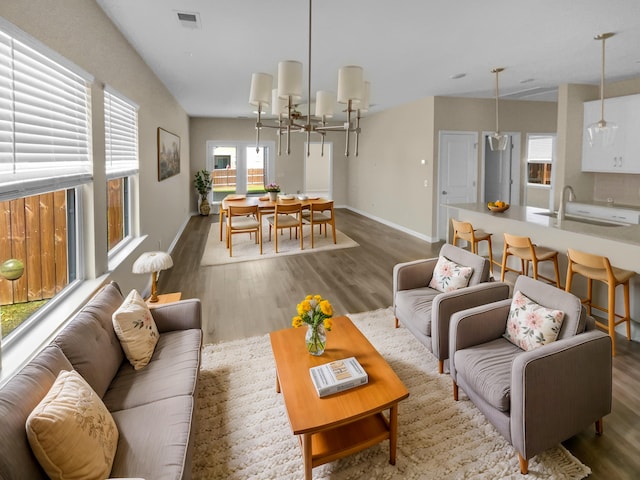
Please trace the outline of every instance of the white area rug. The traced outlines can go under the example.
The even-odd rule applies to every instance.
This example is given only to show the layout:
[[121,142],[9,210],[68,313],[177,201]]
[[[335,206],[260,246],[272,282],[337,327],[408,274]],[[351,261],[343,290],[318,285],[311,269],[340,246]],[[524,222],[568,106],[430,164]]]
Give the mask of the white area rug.
[[264,221],[263,230],[263,255],[259,254],[259,245],[255,243],[255,236],[249,238],[249,234],[237,234],[233,236],[233,257],[229,257],[229,251],[226,247],[224,236],[225,232],[223,229],[223,241],[219,240],[219,222],[211,225],[201,261],[201,266],[209,266],[269,258],[273,258],[277,256],[301,254],[327,250],[347,248],[359,246],[359,244],[340,231],[336,230],[336,243],[334,245],[330,226],[325,239],[324,228],[321,236],[316,228],[314,243],[314,249],[311,248],[310,225],[304,225],[303,250],[300,250],[299,239],[295,239],[295,233],[290,241],[288,230],[284,230],[278,240],[278,254],[275,253],[275,245],[273,240],[274,230],[271,235],[271,241],[269,241],[269,228]]
[[[343,459],[313,468],[313,479],[484,479],[491,480],[508,478],[535,479],[582,479],[590,473],[590,469],[582,464],[561,445],[546,451],[530,460],[528,476],[520,475],[516,452],[490,424],[461,391],[460,402],[453,401],[450,376],[437,374],[436,360],[405,328],[393,328],[393,317],[391,308],[349,316],[390,364],[410,391],[410,397],[399,404],[399,436],[396,467],[389,464],[388,441]],[[241,340],[204,346],[198,397],[199,402],[193,473],[193,479],[303,479],[301,451],[298,439],[292,434],[281,395],[275,392],[275,369],[268,335]],[[328,344],[330,349],[331,335],[340,335],[335,328],[329,335]]]

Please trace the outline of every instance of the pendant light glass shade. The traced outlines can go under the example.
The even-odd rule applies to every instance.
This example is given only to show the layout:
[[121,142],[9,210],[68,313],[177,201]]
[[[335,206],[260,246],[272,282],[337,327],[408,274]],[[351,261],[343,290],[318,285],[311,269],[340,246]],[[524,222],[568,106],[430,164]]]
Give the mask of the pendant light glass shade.
[[496,123],[496,130],[493,134],[488,137],[490,149],[493,151],[505,151],[508,143],[509,136],[505,134],[501,134],[499,130],[499,88],[498,77],[499,73],[505,69],[503,68],[495,68],[490,71],[495,74],[495,101]]
[[613,145],[618,127],[614,122],[608,122],[604,120],[604,96],[605,74],[605,40],[615,35],[612,33],[605,33],[594,36],[594,40],[602,41],[601,83],[600,86],[601,113],[601,120],[592,124],[587,127],[587,131],[589,140],[590,147],[603,148]]

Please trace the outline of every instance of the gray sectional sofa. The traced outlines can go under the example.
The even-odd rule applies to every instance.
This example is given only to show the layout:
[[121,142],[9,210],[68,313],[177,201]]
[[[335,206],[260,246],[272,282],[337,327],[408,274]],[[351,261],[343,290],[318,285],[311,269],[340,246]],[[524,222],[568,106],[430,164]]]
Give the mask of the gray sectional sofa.
[[135,477],[149,479],[190,479],[191,475],[196,392],[201,356],[202,337],[200,300],[192,299],[158,306],[151,311],[160,335],[151,362],[141,370],[134,370],[124,354],[113,328],[112,314],[121,304],[124,298],[117,284],[112,283],[105,286],[94,296],[45,349],[0,389],[0,479],[48,479],[32,452],[24,429],[27,417],[49,390],[61,370],[76,370],[102,399],[115,420],[119,434],[117,450],[111,473],[111,477]]

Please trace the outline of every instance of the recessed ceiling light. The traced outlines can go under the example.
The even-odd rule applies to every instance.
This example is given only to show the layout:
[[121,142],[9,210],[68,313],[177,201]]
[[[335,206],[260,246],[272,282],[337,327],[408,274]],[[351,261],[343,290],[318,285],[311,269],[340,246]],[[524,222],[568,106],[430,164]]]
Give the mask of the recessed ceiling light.
[[535,81],[535,79],[533,78],[526,78],[528,79],[521,80],[520,83],[522,84],[529,83]]
[[450,76],[450,79],[458,79],[462,78],[466,76],[466,73],[458,73]]

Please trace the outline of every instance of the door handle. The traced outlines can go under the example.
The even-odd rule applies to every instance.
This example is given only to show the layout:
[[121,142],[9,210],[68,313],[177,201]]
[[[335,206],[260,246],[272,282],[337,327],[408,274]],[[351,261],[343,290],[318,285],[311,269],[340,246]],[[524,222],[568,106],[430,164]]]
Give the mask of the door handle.
[[448,192],[443,190],[442,193],[444,195],[448,194],[446,193]]

